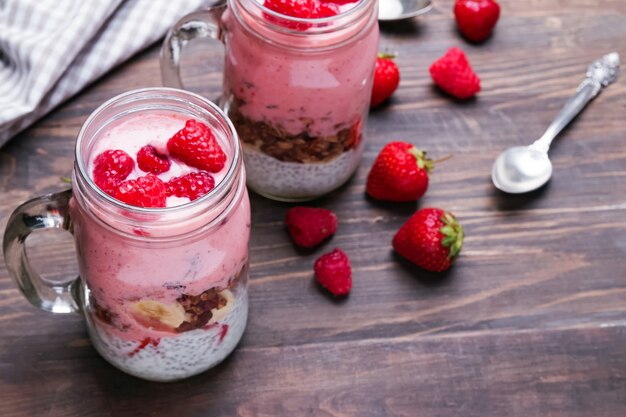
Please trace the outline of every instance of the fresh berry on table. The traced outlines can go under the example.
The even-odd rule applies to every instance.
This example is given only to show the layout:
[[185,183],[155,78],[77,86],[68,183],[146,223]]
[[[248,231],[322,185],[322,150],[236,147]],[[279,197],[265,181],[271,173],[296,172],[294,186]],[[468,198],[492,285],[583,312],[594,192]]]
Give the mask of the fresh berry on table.
[[457,25],[464,37],[473,42],[481,42],[487,39],[491,34],[498,20],[500,13],[500,6],[495,0],[457,0],[454,6],[454,13]]
[[403,202],[416,201],[424,195],[428,188],[429,182],[429,173],[433,166],[432,160],[426,157],[426,152],[418,149],[410,143],[404,142],[390,142],[382,149],[374,163],[367,178],[366,190],[369,196],[375,199],[396,202]]
[[348,294],[352,287],[352,275],[350,261],[347,255],[340,249],[336,248],[331,252],[323,255],[316,260],[314,267],[316,280],[319,284],[325,288],[335,296],[344,296]]
[[462,250],[464,235],[462,227],[451,213],[437,208],[426,208],[418,211],[399,229],[393,239],[392,244],[395,251],[416,265],[429,271],[440,272],[447,270]]
[[226,160],[226,156],[218,143],[211,130],[205,125],[192,119],[186,122],[185,127],[175,134],[167,143],[167,148],[171,156],[183,162],[189,166],[215,173],[221,170],[224,166]]
[[311,248],[316,246],[336,232],[338,222],[337,217],[332,211],[322,208],[314,208],[297,206],[290,209],[286,213],[286,224],[289,233],[295,244],[302,247]]
[[370,107],[376,107],[384,102],[395,92],[399,85],[400,81],[400,73],[396,64],[393,60],[394,56],[392,55],[380,53],[376,60],[372,94]]
[[137,207],[150,208],[166,207],[167,190],[166,185],[163,181],[153,174],[148,174],[136,179],[126,180],[119,184],[114,194],[115,198],[127,204],[132,205]]
[[159,154],[154,147],[150,145],[143,146],[137,154],[137,165],[142,171],[155,174],[166,172],[170,169],[171,163],[166,155]]
[[121,150],[108,150],[103,152],[95,158],[94,162],[93,177],[94,183],[106,193],[111,194],[120,182],[127,178],[134,169],[135,163],[131,156]]
[[430,73],[434,83],[444,91],[453,96],[460,99],[467,99],[472,97],[480,91],[480,81],[478,77],[474,72],[464,52],[460,49],[456,47],[452,47],[440,58],[433,63],[430,68]]
[[187,197],[191,201],[203,196],[210,192],[214,188],[215,184],[214,178],[207,172],[199,171],[201,172],[192,172],[182,176],[170,179],[167,183],[167,194],[176,196],[177,197]]

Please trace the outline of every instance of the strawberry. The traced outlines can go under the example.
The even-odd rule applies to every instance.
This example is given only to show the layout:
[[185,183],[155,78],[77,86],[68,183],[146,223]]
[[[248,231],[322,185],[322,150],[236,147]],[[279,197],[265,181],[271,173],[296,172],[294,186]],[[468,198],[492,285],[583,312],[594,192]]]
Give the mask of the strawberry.
[[454,6],[454,12],[457,24],[462,34],[469,40],[475,42],[481,42],[487,39],[491,34],[498,20],[500,13],[500,6],[495,0],[457,0]]
[[167,148],[171,156],[179,160],[192,167],[212,172],[219,172],[224,166],[226,160],[226,156],[209,127],[198,121],[191,119],[185,123],[185,127],[178,132],[171,138],[167,141]]
[[376,60],[372,94],[370,106],[372,108],[378,106],[389,98],[395,91],[397,89],[400,82],[400,75],[398,67],[392,59],[395,56],[387,54],[379,53],[379,54]]
[[214,188],[215,184],[214,178],[209,173],[203,172],[192,172],[179,177],[175,177],[169,180],[167,184],[167,195],[173,195],[177,197],[187,197],[192,201],[208,193]]
[[299,206],[289,209],[286,214],[286,224],[289,232],[293,240],[298,246],[310,248],[318,245],[325,239],[332,235],[336,232],[338,222],[337,217],[332,211],[321,208],[312,208]]
[[376,159],[367,179],[366,191],[374,199],[398,202],[416,201],[424,195],[428,188],[429,182],[429,173],[433,166],[433,160],[426,158],[426,152],[420,150],[408,142],[390,142],[383,148]]
[[336,296],[342,296],[347,295],[350,291],[352,286],[351,267],[348,256],[340,249],[336,248],[331,252],[323,255],[316,260],[314,267],[316,279],[319,284]]
[[156,176],[152,174],[146,174],[148,175],[134,179],[124,181],[118,185],[113,196],[124,203],[138,207],[150,208],[155,207],[166,207],[166,184]]
[[395,251],[413,263],[429,271],[440,272],[447,270],[460,252],[462,248],[464,236],[463,229],[452,214],[444,210],[433,208],[426,208],[418,211],[399,229],[393,239],[392,244]]
[[480,80],[472,69],[463,51],[456,47],[452,47],[447,51],[445,55],[433,63],[430,68],[430,73],[433,80],[442,90],[460,99],[466,99],[471,97],[480,91]]
[[139,150],[137,154],[137,165],[142,171],[157,174],[166,172],[170,169],[171,163],[166,155],[159,154],[154,147],[150,145],[146,145]]
[[120,182],[127,178],[133,170],[135,164],[132,158],[125,152],[121,150],[106,150],[97,156],[94,160],[93,179],[96,185],[108,194],[112,195],[115,189]]

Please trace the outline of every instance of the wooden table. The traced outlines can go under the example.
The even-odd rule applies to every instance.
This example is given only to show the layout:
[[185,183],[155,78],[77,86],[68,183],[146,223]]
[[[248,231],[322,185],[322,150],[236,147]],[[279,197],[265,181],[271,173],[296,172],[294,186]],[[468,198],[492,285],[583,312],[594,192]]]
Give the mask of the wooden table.
[[[78,316],[51,316],[30,306],[16,290],[3,265],[0,269],[0,416],[326,416],[505,416],[624,417],[626,410],[626,82],[610,86],[559,140],[552,154],[556,176],[544,190],[526,196],[507,196],[495,191],[488,178],[495,155],[508,146],[528,143],[538,137],[579,83],[589,62],[614,49],[626,59],[626,3],[622,0],[502,0],[502,15],[495,36],[483,45],[469,45],[457,35],[451,12],[452,0],[440,0],[430,14],[418,20],[384,27],[380,47],[397,52],[403,82],[389,105],[371,113],[364,159],[355,177],[344,188],[312,204],[333,209],[342,222],[334,239],[317,250],[303,253],[295,250],[284,229],[283,216],[288,206],[252,195],[253,221],[251,248],[251,308],[248,329],[238,349],[225,363],[202,375],[176,383],[160,384],[141,381],[117,371],[97,355]],[[0,215],[2,230],[11,211],[25,199],[67,187],[59,178],[71,174],[74,137],[91,111],[108,98],[132,88],[160,85],[157,45],[117,69],[10,142],[0,152]],[[416,207],[438,206],[455,212],[466,229],[466,246],[454,269],[442,275],[428,274],[393,255],[389,240]],[[437,158],[452,153],[453,159],[436,167],[428,194],[417,204],[380,204],[364,196],[365,176],[380,148],[391,139],[412,141]],[[433,89],[428,72],[429,64],[453,44],[464,48],[484,87],[477,100],[457,103]],[[338,245],[352,257],[355,289],[346,301],[334,301],[317,288],[311,273],[315,258]],[[77,273],[71,237],[60,232],[33,235],[32,260],[52,278]],[[213,97],[220,91],[219,65],[206,63],[219,59],[219,52],[198,44],[188,56],[185,77],[190,89]]]

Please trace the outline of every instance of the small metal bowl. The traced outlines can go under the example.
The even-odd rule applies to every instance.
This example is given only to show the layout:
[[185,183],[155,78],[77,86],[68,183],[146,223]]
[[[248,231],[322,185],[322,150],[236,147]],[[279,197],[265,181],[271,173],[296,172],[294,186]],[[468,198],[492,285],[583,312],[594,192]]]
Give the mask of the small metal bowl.
[[408,19],[425,13],[432,9],[432,0],[379,0],[379,12],[378,21],[395,21]]

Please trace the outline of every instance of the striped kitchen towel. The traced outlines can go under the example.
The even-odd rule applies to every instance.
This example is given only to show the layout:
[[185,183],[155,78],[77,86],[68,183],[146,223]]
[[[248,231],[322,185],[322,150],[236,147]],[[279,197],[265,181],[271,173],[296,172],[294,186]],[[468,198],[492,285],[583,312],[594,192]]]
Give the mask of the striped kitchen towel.
[[205,0],[0,0],[0,147],[10,138],[116,65],[158,40],[180,17],[205,5]]

